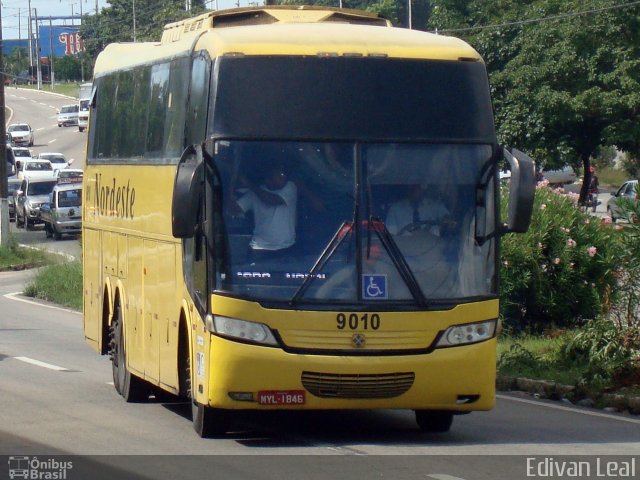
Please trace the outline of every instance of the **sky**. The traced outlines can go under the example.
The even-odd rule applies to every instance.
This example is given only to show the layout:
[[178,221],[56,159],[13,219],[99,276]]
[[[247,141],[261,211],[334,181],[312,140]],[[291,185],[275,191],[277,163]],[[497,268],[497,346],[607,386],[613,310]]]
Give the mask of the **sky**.
[[[39,18],[54,16],[66,16],[79,15],[81,8],[83,14],[95,12],[96,6],[100,9],[110,4],[107,0],[1,0],[2,8],[2,39],[24,39],[28,37],[28,13],[30,1],[32,12],[35,9]],[[220,9],[236,7],[236,0],[207,0],[206,5],[212,9],[216,6]],[[72,19],[61,20],[52,20],[53,25],[72,25]],[[240,6],[245,7],[249,5],[249,0],[239,0]],[[76,19],[74,23],[79,23]]]

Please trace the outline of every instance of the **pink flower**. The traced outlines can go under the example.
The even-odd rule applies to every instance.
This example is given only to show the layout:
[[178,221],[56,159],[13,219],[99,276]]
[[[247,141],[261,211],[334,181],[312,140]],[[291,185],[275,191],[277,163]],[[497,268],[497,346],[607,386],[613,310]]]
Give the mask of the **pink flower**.
[[576,246],[577,245],[576,241],[570,238],[567,241],[567,246],[572,248]]
[[586,218],[584,223],[586,224],[590,224],[590,219]]
[[605,216],[602,220],[604,224],[611,224],[612,222],[612,221],[611,217],[607,216]]
[[557,265],[560,263],[560,258],[556,257],[553,261],[554,264]]
[[590,246],[592,247],[587,248],[587,252],[590,257],[594,257],[595,256],[597,252],[597,248],[594,246]]
[[543,181],[537,182],[536,188],[543,188],[549,185],[549,181],[545,179],[541,180]]

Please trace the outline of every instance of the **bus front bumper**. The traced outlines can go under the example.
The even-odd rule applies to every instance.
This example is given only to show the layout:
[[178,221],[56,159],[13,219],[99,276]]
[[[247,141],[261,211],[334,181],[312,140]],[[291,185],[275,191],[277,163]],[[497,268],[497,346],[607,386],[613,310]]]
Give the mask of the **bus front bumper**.
[[470,345],[438,349],[426,354],[365,356],[292,354],[280,349],[244,344],[212,336],[208,369],[208,402],[210,406],[229,409],[383,409],[393,408],[449,410],[463,412],[492,409],[495,403],[496,354],[496,338]]

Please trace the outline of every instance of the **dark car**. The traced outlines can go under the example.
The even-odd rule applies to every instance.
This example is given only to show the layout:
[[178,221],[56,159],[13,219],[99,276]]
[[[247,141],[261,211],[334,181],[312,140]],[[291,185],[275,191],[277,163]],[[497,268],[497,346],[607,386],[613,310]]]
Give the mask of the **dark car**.
[[16,214],[16,193],[20,187],[21,181],[16,178],[8,178],[8,190],[7,199],[9,215],[9,220],[15,220]]
[[7,164],[6,168],[7,176],[8,178],[17,174],[16,167],[16,162],[13,150],[10,146],[6,146],[6,160]]

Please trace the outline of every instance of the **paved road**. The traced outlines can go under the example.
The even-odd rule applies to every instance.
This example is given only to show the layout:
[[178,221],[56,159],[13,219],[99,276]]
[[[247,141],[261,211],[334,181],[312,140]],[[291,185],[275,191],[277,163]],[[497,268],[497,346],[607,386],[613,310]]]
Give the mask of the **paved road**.
[[[192,430],[187,404],[152,402],[127,405],[113,389],[109,360],[94,353],[83,341],[81,314],[28,301],[17,294],[32,274],[28,272],[0,272],[0,410],[0,455],[224,455],[281,456],[271,467],[289,469],[288,478],[337,478],[320,475],[338,469],[339,478],[361,478],[365,473],[373,478],[500,479],[511,480],[525,477],[526,455],[544,458],[565,455],[640,455],[640,419],[514,395],[500,395],[496,410],[456,417],[452,431],[442,435],[423,434],[418,430],[411,411],[304,412],[249,414],[239,421],[234,432],[224,439],[202,440]],[[196,473],[212,463],[236,474],[224,478],[275,478],[277,474],[264,475],[265,460],[250,459],[240,462],[221,457],[214,459],[197,458],[188,463],[184,458],[167,457],[148,460],[133,458],[125,471],[156,472],[147,478],[196,478]],[[122,457],[104,457],[102,463],[115,462]],[[468,460],[448,455],[475,455]],[[368,461],[353,457],[368,456]],[[305,472],[315,466],[319,471]],[[319,457],[332,456],[332,461]]]
[[[35,144],[32,150],[33,155],[45,152],[61,152],[69,159],[74,159],[73,168],[84,168],[87,133],[80,133],[76,127],[57,127],[57,111],[63,105],[73,103],[77,101],[66,96],[55,95],[47,92],[18,88],[6,88],[5,93],[6,102],[10,112],[7,118],[7,124],[22,122],[30,123],[35,132]],[[14,228],[16,223],[12,223],[10,228],[18,242],[39,248],[80,258],[81,247],[77,238],[65,236],[63,240],[47,239],[42,226],[38,227],[32,232]]]

